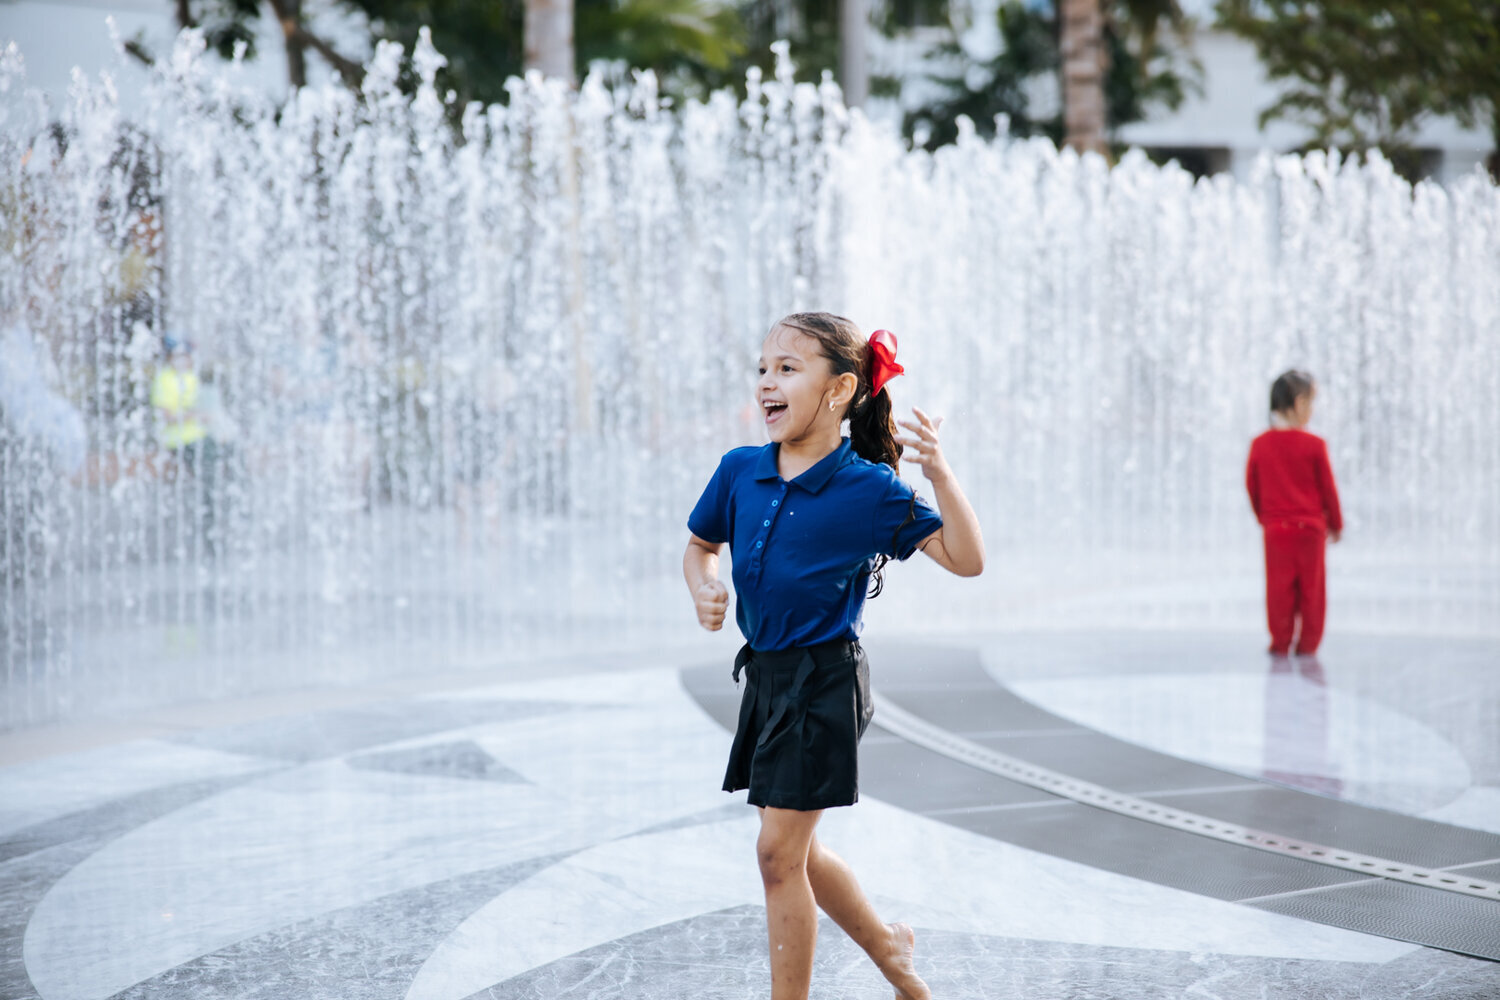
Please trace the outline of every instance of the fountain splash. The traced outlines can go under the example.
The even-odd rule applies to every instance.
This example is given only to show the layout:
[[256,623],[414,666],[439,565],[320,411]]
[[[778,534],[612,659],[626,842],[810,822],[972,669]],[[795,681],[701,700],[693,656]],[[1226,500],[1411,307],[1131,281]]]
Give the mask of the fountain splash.
[[[870,617],[926,626],[1134,624],[1259,626],[1258,538],[1241,487],[1247,441],[1264,423],[1268,380],[1292,363],[1314,370],[1322,388],[1315,427],[1330,439],[1350,531],[1332,563],[1333,627],[1500,632],[1500,281],[1500,194],[1486,178],[1412,188],[1379,159],[1363,166],[1326,154],[1268,159],[1253,182],[1193,178],[1132,153],[1114,168],[1040,143],[966,136],[936,154],[914,151],[844,108],[834,85],[795,85],[786,61],[772,78],[671,110],[648,76],[613,90],[594,77],[574,93],[537,78],[513,81],[507,103],[452,111],[433,83],[441,58],[424,40],[415,52],[416,92],[399,90],[400,49],[380,47],[359,96],[337,85],[305,89],[279,109],[212,72],[190,32],[157,76],[142,114],[123,116],[108,81],[83,78],[55,109],[27,90],[18,52],[0,55],[0,160],[13,166],[0,181],[0,321],[33,364],[25,383],[77,418],[87,445],[71,449],[25,420],[7,392],[0,455],[0,668],[6,677],[0,728],[147,703],[493,662],[543,651],[644,645],[694,628],[678,575],[684,517],[722,449],[760,439],[749,396],[755,355],[768,323],[794,308],[829,308],[900,332],[908,372],[896,400],[950,416],[945,443],[985,523],[996,570],[962,590],[904,566]],[[169,410],[152,403],[167,337],[189,341],[208,446],[189,454],[164,443]]]

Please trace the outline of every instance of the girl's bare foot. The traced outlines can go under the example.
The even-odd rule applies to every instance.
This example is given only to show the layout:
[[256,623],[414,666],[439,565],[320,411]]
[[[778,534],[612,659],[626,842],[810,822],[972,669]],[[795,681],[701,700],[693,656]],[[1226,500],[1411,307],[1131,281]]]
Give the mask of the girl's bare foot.
[[895,988],[895,1000],[931,1000],[931,993],[924,981],[917,974],[914,967],[914,932],[909,925],[903,923],[887,924],[891,937],[891,949],[886,960],[878,965],[880,970]]

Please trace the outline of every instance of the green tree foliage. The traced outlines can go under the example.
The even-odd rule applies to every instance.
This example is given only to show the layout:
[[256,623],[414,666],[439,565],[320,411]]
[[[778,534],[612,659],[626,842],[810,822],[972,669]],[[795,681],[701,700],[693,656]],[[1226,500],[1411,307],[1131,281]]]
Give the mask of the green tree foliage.
[[769,76],[775,63],[770,45],[779,40],[788,40],[798,80],[813,81],[820,80],[824,72],[834,72],[837,66],[839,42],[839,0],[740,0],[739,9],[747,30],[747,52],[728,72],[712,82],[716,86],[729,86],[743,90],[745,71],[752,65],[760,67]]
[[[609,60],[633,69],[653,69],[663,80],[695,80],[725,70],[744,49],[744,29],[733,8],[714,0],[575,0],[575,48],[580,78],[595,60]],[[497,101],[503,99],[505,81],[523,71],[524,0],[344,0],[369,18],[378,37],[400,42],[410,51],[422,26],[430,26],[434,46],[450,60],[440,80],[465,100]]]
[[253,59],[257,54],[253,23],[259,16],[259,0],[209,0],[199,6],[202,11],[195,16],[192,4],[180,0],[176,4],[180,26],[201,26],[208,46],[226,59],[232,58],[237,46],[244,46],[245,57]]
[[664,78],[676,72],[723,72],[745,51],[743,25],[733,7],[696,0],[624,0],[620,3],[592,1],[579,5],[577,20],[580,64],[584,67],[599,59],[621,62],[634,68],[651,68]]
[[[1038,112],[1033,103],[1037,84],[1060,73],[1059,28],[1056,3],[1012,0],[1001,5],[997,14],[1002,45],[995,58],[979,62],[968,57],[955,39],[940,48],[937,58],[953,70],[933,77],[945,94],[926,106],[907,113],[905,121],[906,134],[932,148],[955,140],[959,115],[970,118],[980,135],[993,136],[996,116],[1007,116],[1011,134],[1022,136],[1043,135],[1060,143],[1063,131],[1061,104]],[[1196,66],[1159,41],[1164,30],[1183,38],[1189,24],[1176,0],[1115,0],[1105,5],[1105,43],[1110,60],[1105,79],[1106,111],[1110,130],[1143,119],[1154,105],[1177,108],[1196,79]]]
[[[575,45],[580,71],[601,58],[635,69],[649,69],[684,88],[699,82],[717,83],[745,51],[746,30],[734,8],[721,0],[576,0]],[[430,28],[433,44],[449,61],[439,75],[439,86],[456,91],[458,107],[470,100],[503,101],[506,80],[522,73],[524,0],[339,0],[342,6],[370,25],[371,40],[399,41],[410,53],[423,26]],[[293,36],[325,58],[351,83],[358,81],[359,64],[308,27],[300,0],[172,0],[180,25],[201,27],[210,46],[227,58],[240,45],[246,46],[246,57],[253,57],[256,23],[263,15],[284,22],[289,15],[299,25]]]
[[497,2],[466,2],[462,0],[362,0],[344,5],[367,17],[373,39],[399,42],[408,54],[414,49],[421,27],[429,27],[434,47],[449,61],[438,73],[438,86],[455,91],[460,106],[471,100],[493,101],[503,97],[505,80],[522,72],[524,3],[520,0]]
[[[1286,85],[1279,99],[1260,114],[1262,124],[1278,118],[1305,124],[1312,132],[1309,146],[1332,146],[1356,152],[1377,147],[1408,172],[1416,165],[1412,144],[1423,122],[1432,115],[1452,114],[1469,127],[1487,127],[1500,147],[1500,0],[1218,0],[1219,23],[1253,42],[1270,78]],[[1496,155],[1491,155],[1491,170],[1500,168]]]

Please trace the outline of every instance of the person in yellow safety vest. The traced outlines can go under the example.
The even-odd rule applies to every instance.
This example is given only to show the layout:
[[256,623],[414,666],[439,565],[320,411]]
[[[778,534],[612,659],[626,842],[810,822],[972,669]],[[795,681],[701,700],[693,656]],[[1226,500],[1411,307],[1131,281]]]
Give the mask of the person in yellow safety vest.
[[170,363],[158,371],[153,381],[151,392],[151,402],[162,422],[161,440],[164,445],[174,452],[200,441],[207,435],[197,410],[200,391],[199,377],[192,368],[191,346],[187,342],[170,336],[163,339]]
[[167,335],[163,340],[169,363],[160,369],[154,377],[151,389],[151,402],[161,422],[161,442],[175,456],[193,477],[189,493],[183,495],[190,503],[191,516],[201,530],[207,557],[211,559],[217,555],[219,541],[216,526],[216,488],[219,459],[218,450],[205,425],[200,407],[201,386],[199,377],[194,370],[190,342]]

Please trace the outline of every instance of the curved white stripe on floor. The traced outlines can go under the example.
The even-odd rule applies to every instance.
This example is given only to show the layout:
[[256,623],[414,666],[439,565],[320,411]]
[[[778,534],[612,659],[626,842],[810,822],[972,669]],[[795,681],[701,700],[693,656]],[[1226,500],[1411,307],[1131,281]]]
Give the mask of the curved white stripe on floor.
[[[529,783],[506,783],[360,769],[336,758],[259,777],[133,829],[76,866],[44,895],[26,928],[26,970],[43,1000],[96,1000],[246,938],[400,891],[530,858],[580,852],[483,905],[435,950],[412,983],[412,998],[450,1000],[584,947],[665,922],[761,899],[754,859],[755,817],[653,833],[647,830],[733,802],[717,789],[730,737],[683,692],[675,670],[650,670],[497,686],[438,699],[508,698],[571,702],[575,707],[552,714],[466,727],[388,745],[385,749],[473,741]],[[1379,962],[1407,953],[1411,946],[1266,913],[1063,862],[866,800],[853,810],[831,810],[822,828],[825,839],[849,858],[885,911],[929,928],[1150,949]],[[210,772],[234,762],[204,760]]]
[[137,739],[120,744],[5,766],[3,774],[4,795],[0,799],[0,837],[25,827],[177,783],[236,776],[281,767],[278,761],[175,744],[155,739]]
[[1438,808],[1422,813],[1423,818],[1500,834],[1500,788],[1488,786],[1472,786],[1456,799]]
[[[921,928],[1102,946],[1314,960],[1382,963],[1414,950],[1415,946],[1285,917],[1140,881],[1023,849],[866,799],[852,809],[828,811],[818,833],[825,843],[847,859],[886,919],[903,919]],[[753,854],[758,822],[747,806],[745,819],[644,835],[600,845],[541,872],[480,908],[436,949],[414,981],[405,1000],[460,1000],[535,968],[628,935],[723,908],[763,902]]]
[[1005,680],[1004,684],[1017,695],[1053,713],[1111,736],[1176,757],[1252,776],[1274,774],[1331,779],[1341,783],[1350,799],[1415,815],[1457,800],[1471,785],[1470,769],[1460,750],[1430,727],[1380,703],[1291,674],[1157,674],[1102,674],[1077,678]]
[[719,786],[724,735],[680,690],[675,670],[505,686],[507,697],[580,702],[578,709],[519,721],[467,728],[391,744],[386,748],[473,739],[531,784],[508,784],[361,770],[335,759],[277,773],[195,803],[127,833],[69,871],[40,901],[27,927],[23,952],[29,977],[44,1000],[96,1000],[237,941],[331,911],[469,872],[580,848],[726,803]]
[[483,906],[437,947],[413,981],[406,1000],[459,1000],[541,965],[636,932],[724,908],[762,901],[754,851],[758,822],[748,805],[744,820],[702,825],[628,838],[592,848],[544,870]]

